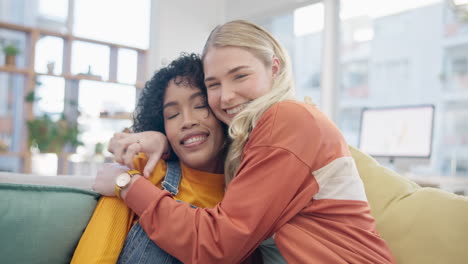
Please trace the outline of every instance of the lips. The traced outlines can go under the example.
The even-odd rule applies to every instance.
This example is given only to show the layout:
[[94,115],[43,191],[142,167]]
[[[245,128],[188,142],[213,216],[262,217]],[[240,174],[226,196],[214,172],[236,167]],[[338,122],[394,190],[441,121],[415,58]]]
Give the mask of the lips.
[[248,103],[243,103],[245,104],[242,104],[229,108],[223,110],[230,116],[234,116],[240,112],[247,107]]
[[203,132],[193,132],[195,133],[191,133],[183,137],[180,143],[184,146],[187,147],[192,147],[200,145],[204,143],[209,135],[209,133]]

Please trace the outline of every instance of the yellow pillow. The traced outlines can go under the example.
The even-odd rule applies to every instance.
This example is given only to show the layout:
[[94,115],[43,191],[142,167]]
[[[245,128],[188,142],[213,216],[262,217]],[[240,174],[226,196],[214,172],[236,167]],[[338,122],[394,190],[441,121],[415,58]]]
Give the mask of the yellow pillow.
[[384,167],[380,166],[376,160],[354,148],[350,147],[351,152],[363,181],[372,212],[377,224],[377,230],[387,243],[391,251],[399,264],[456,263],[468,263],[468,197],[460,196],[437,189],[420,187],[415,183]]

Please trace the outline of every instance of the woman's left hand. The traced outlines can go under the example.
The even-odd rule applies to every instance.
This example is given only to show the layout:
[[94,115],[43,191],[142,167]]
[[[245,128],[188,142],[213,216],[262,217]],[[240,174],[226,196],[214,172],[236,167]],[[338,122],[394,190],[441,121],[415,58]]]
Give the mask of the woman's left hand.
[[148,160],[142,172],[146,179],[149,177],[156,166],[158,161],[170,152],[170,147],[166,136],[160,132],[154,131],[143,131],[145,132],[133,133],[115,133],[109,142],[108,151],[114,154],[116,162],[126,166],[134,170],[133,158],[140,152],[147,154]]
[[98,171],[96,176],[95,181],[92,187],[93,190],[105,196],[115,196],[115,180],[120,174],[124,173],[129,170],[129,168],[115,163],[104,163]]

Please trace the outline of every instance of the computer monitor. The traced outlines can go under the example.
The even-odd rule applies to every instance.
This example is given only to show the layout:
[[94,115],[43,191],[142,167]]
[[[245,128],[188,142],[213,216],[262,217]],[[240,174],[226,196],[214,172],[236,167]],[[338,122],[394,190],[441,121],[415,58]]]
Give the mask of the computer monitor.
[[435,109],[434,105],[420,105],[416,106],[406,106],[378,108],[364,108],[362,112],[360,133],[359,140],[359,148],[363,151],[375,157],[387,157],[392,163],[394,158],[430,158],[432,149],[432,143],[434,119],[434,113]]

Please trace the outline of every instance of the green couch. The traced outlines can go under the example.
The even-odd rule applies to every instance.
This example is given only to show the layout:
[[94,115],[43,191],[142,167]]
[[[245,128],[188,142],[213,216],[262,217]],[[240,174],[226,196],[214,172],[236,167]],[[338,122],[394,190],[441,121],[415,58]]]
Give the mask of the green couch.
[[[468,263],[468,198],[431,188],[423,188],[396,173],[381,166],[372,158],[356,149],[351,147],[352,154],[364,183],[373,214],[376,219],[378,231],[388,244],[398,263],[405,264],[449,263],[454,264]],[[7,180],[0,173],[0,213],[1,217],[0,228],[0,249],[1,263],[68,263],[75,247],[93,211],[99,196],[92,191],[79,188],[59,186],[46,186],[23,184],[15,177]],[[55,181],[62,182],[66,180],[70,181],[70,177],[54,177]],[[84,187],[90,189],[90,177]],[[77,181],[68,185],[75,186],[83,181]],[[28,183],[39,178],[28,178]]]
[[[0,263],[11,264],[35,263],[42,264],[69,263],[79,239],[85,228],[96,205],[99,195],[89,190],[73,187],[36,185],[44,181],[58,185],[77,185],[83,188],[82,183],[72,184],[68,183],[64,176],[51,177],[41,176],[34,177],[17,175],[15,179],[11,179],[11,175],[0,174]],[[19,184],[22,179],[36,184]]]

